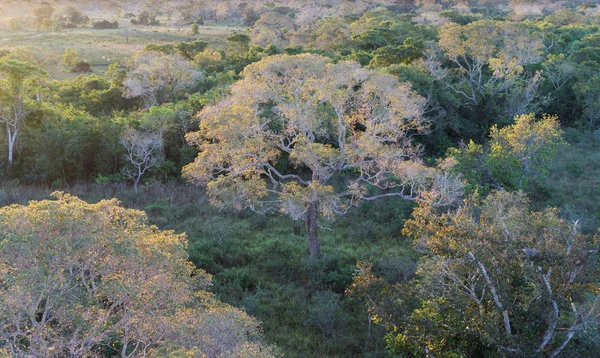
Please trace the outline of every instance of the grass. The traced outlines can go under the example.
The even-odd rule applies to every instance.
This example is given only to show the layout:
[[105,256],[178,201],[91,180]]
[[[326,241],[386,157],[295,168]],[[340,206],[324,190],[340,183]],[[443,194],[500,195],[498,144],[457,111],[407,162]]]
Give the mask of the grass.
[[[110,63],[118,62],[125,65],[129,58],[149,44],[162,44],[200,40],[208,42],[214,47],[221,48],[226,46],[225,40],[232,32],[244,32],[246,27],[212,25],[200,26],[198,35],[192,35],[189,27],[180,27],[170,24],[154,26],[132,26],[126,18],[120,22],[120,29],[93,29],[90,25],[73,29],[66,29],[59,32],[45,32],[23,31],[14,32],[6,31],[0,32],[0,50],[10,50],[17,47],[25,47],[40,48],[59,56],[63,55],[67,47],[75,49],[81,59],[91,63],[96,74],[103,74],[107,69]],[[63,71],[55,73],[53,79],[64,79],[73,77],[77,75]],[[102,18],[94,17],[94,21],[102,20]]]
[[600,130],[593,133],[582,133],[575,129],[567,129],[566,138],[570,145],[562,150],[552,163],[549,176],[531,190],[530,198],[532,203],[540,209],[549,206],[559,208],[562,217],[570,221],[579,220],[580,228],[589,233],[597,232],[600,225],[600,204],[597,200],[600,196]]

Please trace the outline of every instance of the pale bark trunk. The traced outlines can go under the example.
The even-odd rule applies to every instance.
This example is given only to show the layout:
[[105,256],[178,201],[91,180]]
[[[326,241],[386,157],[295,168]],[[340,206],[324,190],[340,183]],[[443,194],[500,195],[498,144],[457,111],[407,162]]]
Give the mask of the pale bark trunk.
[[142,174],[141,167],[142,166],[138,166],[138,173],[136,177],[135,176],[134,185],[134,190],[136,194],[138,193],[138,189],[139,183],[141,179]]
[[508,311],[503,305],[500,301],[499,296],[487,271],[484,265],[479,261],[476,258],[472,252],[467,253],[471,259],[476,262],[479,267],[481,272],[489,287],[494,301],[498,309],[502,312],[503,316],[505,329],[507,336],[511,336],[511,326]]
[[7,124],[8,154],[8,167],[12,166],[13,162],[13,158],[14,146],[16,139],[16,133],[12,133],[8,124]]
[[309,247],[310,255],[312,259],[318,259],[320,255],[320,249],[319,240],[317,236],[317,228],[318,206],[318,202],[311,202],[308,207],[306,222],[306,226],[307,234],[309,242]]
[[566,339],[562,342],[562,344],[548,355],[548,358],[553,358],[555,357],[562,352],[563,349],[565,348],[572,338],[574,336],[575,332],[574,330],[571,330],[567,335]]
[[549,327],[543,337],[542,342],[539,347],[537,351],[538,353],[543,351],[550,342],[555,332],[559,317],[559,310],[558,305],[556,301],[553,296],[553,292],[550,283],[550,277],[552,269],[550,268],[547,274],[542,274],[547,293],[551,301],[553,309],[553,315],[550,319]]

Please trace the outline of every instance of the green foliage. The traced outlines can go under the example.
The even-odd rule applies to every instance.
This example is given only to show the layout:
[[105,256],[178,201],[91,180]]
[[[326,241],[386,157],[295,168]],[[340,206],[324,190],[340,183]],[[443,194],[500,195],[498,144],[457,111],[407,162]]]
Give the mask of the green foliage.
[[412,38],[406,38],[401,46],[396,46],[390,45],[378,48],[377,50],[373,52],[373,58],[369,64],[375,67],[386,67],[394,64],[409,63],[414,60],[420,58],[424,49],[422,41],[415,42]]
[[23,133],[23,141],[27,149],[22,153],[22,157],[15,169],[16,173],[27,182],[50,183],[58,179],[67,182],[73,182],[88,179],[99,173],[111,173],[118,164],[118,158],[121,152],[117,145],[119,128],[115,123],[98,119],[81,110],[76,109],[72,106],[58,105],[54,106],[46,105],[31,116],[39,117],[40,121],[27,127]]
[[[195,114],[228,98],[248,65],[277,54],[321,54],[334,63],[352,60],[371,70],[391,74],[427,100],[422,115],[431,126],[427,134],[408,133],[428,164],[441,163],[465,180],[465,192],[486,197],[495,189],[525,189],[535,212],[543,212],[548,205],[559,208],[561,217],[591,234],[599,227],[600,159],[598,154],[600,36],[597,16],[589,5],[559,10],[544,7],[544,16],[534,20],[506,21],[508,8],[496,2],[471,2],[470,13],[454,0],[438,6],[429,1],[397,3],[377,8],[381,1],[346,1],[332,7],[324,3],[242,3],[238,8],[227,2],[201,3],[193,0],[175,9],[182,18],[158,24],[175,10],[150,4],[140,9],[135,23],[161,26],[99,31],[90,29],[118,24],[103,20],[85,28],[85,15],[76,9],[61,10],[46,2],[31,7],[31,16],[16,13],[5,19],[6,39],[0,45],[0,57],[45,68],[51,82],[38,69],[14,82],[27,112],[14,147],[15,159],[11,167],[2,166],[1,204],[26,203],[28,197],[48,198],[46,187],[68,188],[92,202],[118,195],[127,206],[148,210],[150,220],[162,227],[190,233],[188,251],[195,264],[215,274],[214,292],[223,300],[243,308],[261,320],[270,341],[279,343],[290,357],[425,356],[424,345],[443,357],[503,356],[472,323],[462,319],[478,310],[457,309],[457,295],[442,290],[424,298],[423,293],[437,284],[429,273],[439,272],[439,266],[420,264],[420,275],[408,285],[395,286],[413,279],[423,247],[415,251],[400,233],[415,204],[391,200],[362,203],[334,222],[319,221],[322,256],[316,263],[305,258],[304,226],[281,216],[256,216],[245,212],[227,213],[211,208],[202,191],[179,182],[181,169],[199,155],[198,149],[185,143],[185,135],[200,128]],[[205,76],[192,87],[177,91],[164,66],[147,78],[165,78],[166,87],[147,103],[122,97],[133,69],[120,64],[146,45],[145,51],[163,54],[156,62],[169,64],[181,56],[175,67],[187,74],[200,70]],[[126,186],[119,136],[127,126],[161,134],[162,164],[149,172],[138,196]],[[352,283],[356,261],[372,261],[373,287],[365,285],[362,292],[382,300],[378,310],[365,312],[360,301],[344,292]],[[61,57],[67,47],[85,56],[94,73],[77,76],[61,69]],[[530,328],[545,322],[538,317],[539,300],[531,299],[530,310],[514,323],[530,322],[519,334],[529,332],[532,343],[545,333]],[[595,341],[578,337],[576,347],[569,342],[569,356],[594,356]],[[514,284],[508,291],[520,293],[519,304],[534,296],[535,286],[526,286],[516,274],[505,279]],[[171,346],[158,349],[157,356],[187,357],[200,355],[198,350]],[[302,177],[309,170],[283,155],[274,165],[277,170],[297,170]],[[550,116],[513,120],[515,115],[532,112],[559,115],[563,134],[556,123],[542,127]],[[477,88],[474,106],[459,91],[469,91],[468,67],[483,69],[470,84]],[[313,118],[331,118],[333,110],[321,102]],[[354,173],[348,170],[330,183],[337,191]],[[248,103],[261,94],[260,84],[248,91]],[[278,114],[270,104],[264,105],[264,119]],[[541,132],[549,139],[539,151],[534,150]],[[77,26],[65,33],[34,34],[30,31],[56,31]],[[244,112],[235,116],[233,129],[239,131]],[[335,148],[335,136],[316,137]],[[9,135],[0,135],[0,148],[8,148]],[[385,324],[370,327],[368,320],[390,324],[384,341]],[[553,349],[567,333],[563,332],[553,337]],[[218,21],[227,21],[226,26],[197,26]],[[522,223],[523,230],[530,230],[538,221]],[[500,314],[490,314],[488,322],[500,322]],[[468,248],[491,240],[487,234]],[[481,205],[479,201],[472,214],[479,219]],[[3,106],[12,98],[4,89]],[[379,296],[373,288],[385,288],[385,295]],[[336,129],[330,125],[320,128],[322,133]],[[307,191],[296,187],[293,194],[304,195]],[[521,263],[508,271],[521,272]],[[559,324],[572,323],[562,315]],[[348,78],[344,73],[329,81]],[[281,129],[281,123],[274,123],[271,129]],[[401,324],[388,318],[401,317]],[[562,137],[572,145],[564,146]]]
[[491,177],[491,174],[487,168],[486,157],[483,146],[475,143],[471,140],[467,145],[463,144],[458,148],[449,148],[447,155],[456,161],[456,165],[452,168],[456,173],[462,175],[466,181],[465,192],[470,193],[482,192],[486,193],[490,191],[492,187],[497,185],[495,178]]
[[499,129],[495,126],[491,130],[489,147],[476,144],[472,141],[458,149],[450,149],[448,153],[457,163],[453,170],[464,175],[468,183],[468,191],[475,192],[482,188],[484,193],[491,188],[499,189],[503,187],[522,190],[532,178],[542,178],[548,174],[549,165],[558,152],[558,150],[566,144],[562,137],[563,133],[556,117],[545,115],[539,122],[533,114],[515,117],[515,124]]
[[250,38],[248,35],[241,33],[237,33],[232,35],[227,38],[228,54],[233,60],[239,60],[244,58],[249,49]]
[[480,14],[470,14],[462,13],[456,10],[444,10],[440,12],[440,16],[444,17],[448,19],[453,22],[457,23],[461,25],[465,25],[472,22],[477,21],[484,17]]
[[557,153],[561,146],[565,144],[557,117],[546,115],[538,122],[533,114],[515,117],[515,124],[501,129],[493,127],[490,134],[491,139],[490,143],[491,147],[488,161],[491,172],[502,183],[516,189],[522,189],[532,175],[543,176],[547,175],[549,164]]
[[105,20],[101,20],[103,21],[98,21],[93,23],[92,26],[95,29],[116,29],[120,26],[119,25],[118,21],[114,21],[112,22]]
[[73,5],[69,5],[58,10],[53,16],[56,22],[60,23],[61,26],[65,28],[74,28],[89,23],[90,21],[89,17],[83,13],[80,9]]
[[63,64],[67,67],[74,67],[80,60],[79,55],[78,57],[77,51],[71,48],[67,48],[63,56]]
[[92,72],[92,68],[90,63],[86,61],[78,61],[70,70],[71,73],[81,73]]
[[92,114],[99,117],[106,116],[110,116],[113,112],[121,110],[130,109],[132,105],[131,101],[127,101],[122,97],[121,84],[124,72],[116,65],[110,68],[112,70],[108,74],[110,80],[96,75],[81,75],[71,80],[67,81],[55,82],[51,84],[51,89],[54,94],[53,101],[67,105],[71,105],[76,108],[87,111]]
[[119,173],[115,173],[115,174],[104,175],[100,174],[97,175],[95,181],[98,184],[102,186],[113,183],[117,183],[125,181],[126,179],[123,175]]
[[148,212],[155,212],[160,211],[167,210],[169,206],[169,198],[162,198],[151,204],[146,206],[144,209]]
[[170,55],[176,53],[188,60],[193,60],[195,56],[207,49],[209,44],[206,41],[196,40],[191,42],[181,42],[174,44],[168,44],[162,45],[150,44],[145,46],[144,51],[150,51],[159,52]]
[[[502,192],[491,193],[484,201],[472,196],[459,208],[444,212],[423,201],[413,213],[413,218],[405,224],[404,233],[413,237],[415,247],[425,255],[419,263],[416,278],[407,283],[389,284],[375,275],[370,264],[360,263],[349,292],[364,299],[374,322],[382,324],[390,331],[387,338],[391,351],[404,356],[418,356],[426,351],[438,356],[521,356],[546,351],[553,355],[579,349],[571,340],[576,333],[565,335],[564,330],[576,332],[579,327],[594,321],[600,313],[596,306],[600,298],[595,276],[598,269],[596,251],[599,238],[580,234],[577,222],[569,223],[559,218],[555,209],[546,209],[540,212],[529,211],[528,202],[522,192]],[[598,332],[594,329],[590,336],[583,334],[579,338],[591,346],[598,344],[594,337]]]

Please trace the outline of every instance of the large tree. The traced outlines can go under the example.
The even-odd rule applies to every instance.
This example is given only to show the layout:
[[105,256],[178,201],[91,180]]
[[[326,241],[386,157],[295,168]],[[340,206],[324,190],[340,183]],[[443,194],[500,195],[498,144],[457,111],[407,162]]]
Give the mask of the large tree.
[[57,200],[32,201],[27,206],[17,205],[0,208],[0,355],[15,357],[209,357],[272,357],[272,350],[260,342],[257,322],[240,310],[219,302],[206,290],[210,284],[210,275],[194,268],[187,258],[185,247],[187,241],[184,235],[158,229],[149,225],[143,212],[121,208],[115,199],[90,205],[68,194],[53,193]]
[[[319,214],[330,217],[343,213],[361,200],[371,200],[384,196],[394,196],[413,199],[424,186],[426,179],[434,179],[434,171],[425,169],[419,162],[420,149],[411,141],[414,135],[426,130],[427,124],[422,116],[425,100],[413,91],[408,83],[399,83],[396,78],[361,68],[359,64],[352,62],[331,63],[327,57],[307,54],[295,56],[277,55],[246,67],[242,80],[233,85],[231,96],[214,105],[205,108],[199,115],[201,131],[187,135],[188,141],[198,147],[200,152],[194,163],[184,167],[184,176],[194,183],[206,185],[214,204],[241,209],[248,208],[260,212],[279,211],[306,222],[311,257],[318,257],[317,219]],[[373,193],[374,187],[385,192]]]

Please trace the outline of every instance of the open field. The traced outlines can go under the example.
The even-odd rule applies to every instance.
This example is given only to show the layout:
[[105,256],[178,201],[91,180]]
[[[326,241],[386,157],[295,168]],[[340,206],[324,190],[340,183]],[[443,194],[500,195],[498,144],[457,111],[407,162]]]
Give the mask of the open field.
[[[247,28],[239,26],[223,26],[211,25],[201,26],[199,34],[195,35],[191,33],[189,26],[183,27],[171,24],[164,20],[165,25],[151,26],[133,26],[124,18],[120,23],[120,29],[94,29],[89,25],[81,28],[67,29],[57,32],[20,31],[16,32],[0,30],[0,50],[8,50],[20,47],[40,48],[58,56],[64,54],[66,48],[72,48],[76,50],[80,58],[92,64],[95,73],[100,74],[105,72],[109,64],[117,62],[125,64],[132,55],[141,50],[148,44],[163,44],[177,42],[188,42],[198,40],[205,41],[216,47],[224,47],[226,38],[233,32],[245,32]],[[76,75],[68,73],[63,71],[50,75],[56,79],[63,79],[72,77]],[[103,20],[95,17],[93,21]]]

